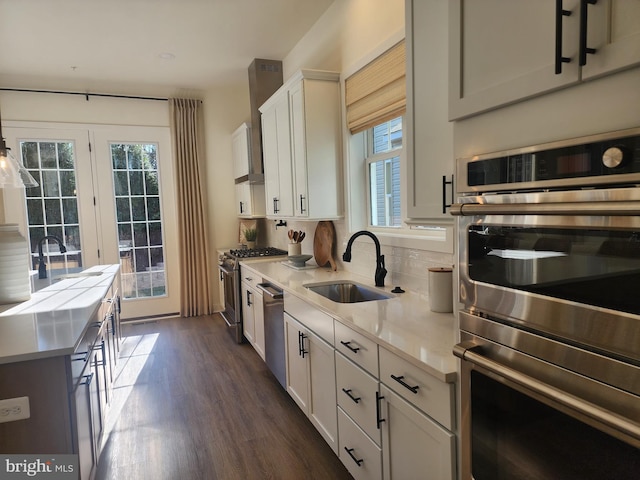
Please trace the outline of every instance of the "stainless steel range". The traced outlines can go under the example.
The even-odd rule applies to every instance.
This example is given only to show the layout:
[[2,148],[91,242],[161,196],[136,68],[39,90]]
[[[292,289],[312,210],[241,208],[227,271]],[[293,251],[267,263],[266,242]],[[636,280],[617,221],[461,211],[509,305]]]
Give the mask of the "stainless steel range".
[[458,160],[457,167],[459,202],[452,206],[452,214],[458,216],[460,291],[460,342],[453,351],[461,360],[461,462],[463,479],[626,479],[637,478],[640,467],[640,187],[640,128]]
[[233,336],[238,343],[243,343],[242,309],[240,302],[241,294],[240,261],[261,258],[283,256],[287,255],[287,251],[271,247],[261,247],[249,249],[237,249],[226,252],[220,257],[219,262],[220,277],[224,284],[225,300],[224,298],[225,309],[221,313]]

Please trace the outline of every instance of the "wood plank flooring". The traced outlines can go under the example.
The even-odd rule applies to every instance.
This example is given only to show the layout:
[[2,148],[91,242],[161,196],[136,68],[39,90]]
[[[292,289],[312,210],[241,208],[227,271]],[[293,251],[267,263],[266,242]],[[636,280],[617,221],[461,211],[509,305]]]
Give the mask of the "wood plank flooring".
[[278,382],[250,345],[234,343],[222,318],[218,315],[164,320],[158,322],[123,326],[124,342],[112,399],[106,422],[103,447],[96,475],[96,480],[173,480],[179,478],[187,480],[282,479],[348,479],[352,478],[330,448]]

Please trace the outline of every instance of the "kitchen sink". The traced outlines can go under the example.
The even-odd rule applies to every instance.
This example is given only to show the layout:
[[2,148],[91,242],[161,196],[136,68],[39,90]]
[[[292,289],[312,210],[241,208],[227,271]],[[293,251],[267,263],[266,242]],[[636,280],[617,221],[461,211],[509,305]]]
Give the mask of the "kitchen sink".
[[70,273],[59,275],[54,278],[57,280],[67,279],[87,277],[98,276],[100,276],[104,272],[98,271],[95,272],[80,272]]
[[394,296],[357,283],[348,281],[342,281],[340,282],[324,282],[304,285],[304,287],[328,299],[338,303],[352,303],[391,299]]

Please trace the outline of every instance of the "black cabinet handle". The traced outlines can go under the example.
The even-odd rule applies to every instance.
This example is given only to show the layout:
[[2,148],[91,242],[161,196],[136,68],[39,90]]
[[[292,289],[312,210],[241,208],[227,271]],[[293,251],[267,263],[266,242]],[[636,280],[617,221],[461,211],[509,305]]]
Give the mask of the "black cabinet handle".
[[354,455],[353,453],[355,449],[351,448],[347,448],[346,445],[344,448],[345,450],[354,461],[357,465],[359,467],[361,466],[364,461],[363,459],[357,459]]
[[579,65],[582,66],[586,65],[587,61],[587,54],[596,54],[596,49],[587,47],[587,36],[588,6],[589,4],[593,5],[597,3],[597,0],[581,0],[580,11],[579,53]]
[[305,359],[305,355],[309,352],[305,350],[304,345],[304,339],[308,337],[300,331],[298,332],[299,348],[299,356]]
[[239,203],[240,214],[244,213],[243,208],[243,203],[241,200]]
[[84,375],[82,378],[85,380],[79,384],[81,385],[85,385],[89,386],[91,383],[93,379],[94,374],[93,372],[88,375]]
[[279,200],[278,199],[277,197],[273,197],[273,208],[274,214],[279,212],[278,205]]
[[346,342],[344,341],[339,342],[354,353],[358,353],[358,352],[360,349],[360,347],[353,347],[349,344],[351,344],[351,341]]
[[386,420],[381,418],[381,400],[385,398],[385,397],[380,395],[378,391],[376,391],[376,423],[377,429],[381,429],[380,424]]
[[252,294],[250,290],[247,290],[247,306],[250,307],[252,305],[250,295],[251,297],[251,293]]
[[361,399],[361,397],[355,397],[351,394],[352,390],[350,389],[348,389],[342,388],[342,391],[352,400],[357,404]]
[[303,204],[303,200],[307,198],[301,194],[300,195],[300,211],[301,213],[305,213],[305,210]]
[[300,334],[301,336],[301,354],[302,358],[305,358],[305,356],[308,352],[309,353],[306,349],[305,351],[304,341],[307,337],[308,336],[301,332]]
[[396,376],[392,374],[391,373],[391,378],[402,385],[409,390],[416,394],[418,393],[419,386],[411,386],[405,382],[404,381],[405,376]]
[[[454,178],[453,174],[450,181],[448,181],[446,176],[443,175],[442,180],[442,213],[446,215],[446,209],[450,207],[455,201],[454,197],[455,193],[453,187]],[[447,204],[446,193],[446,186],[451,184],[451,202]]]
[[556,21],[555,36],[555,74],[560,74],[562,71],[562,63],[570,63],[571,59],[567,57],[562,57],[563,24],[563,16],[570,16],[572,12],[568,10],[563,10],[563,0],[556,0],[555,21]]

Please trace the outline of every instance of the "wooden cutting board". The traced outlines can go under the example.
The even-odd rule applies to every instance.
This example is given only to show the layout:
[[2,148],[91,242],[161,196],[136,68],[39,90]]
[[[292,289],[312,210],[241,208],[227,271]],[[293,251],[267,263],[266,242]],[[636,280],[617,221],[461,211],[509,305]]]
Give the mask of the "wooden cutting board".
[[332,221],[319,221],[314,236],[314,258],[319,267],[325,267],[328,263],[334,271],[337,270],[336,264],[334,258],[334,252],[336,240],[336,234],[334,225]]

